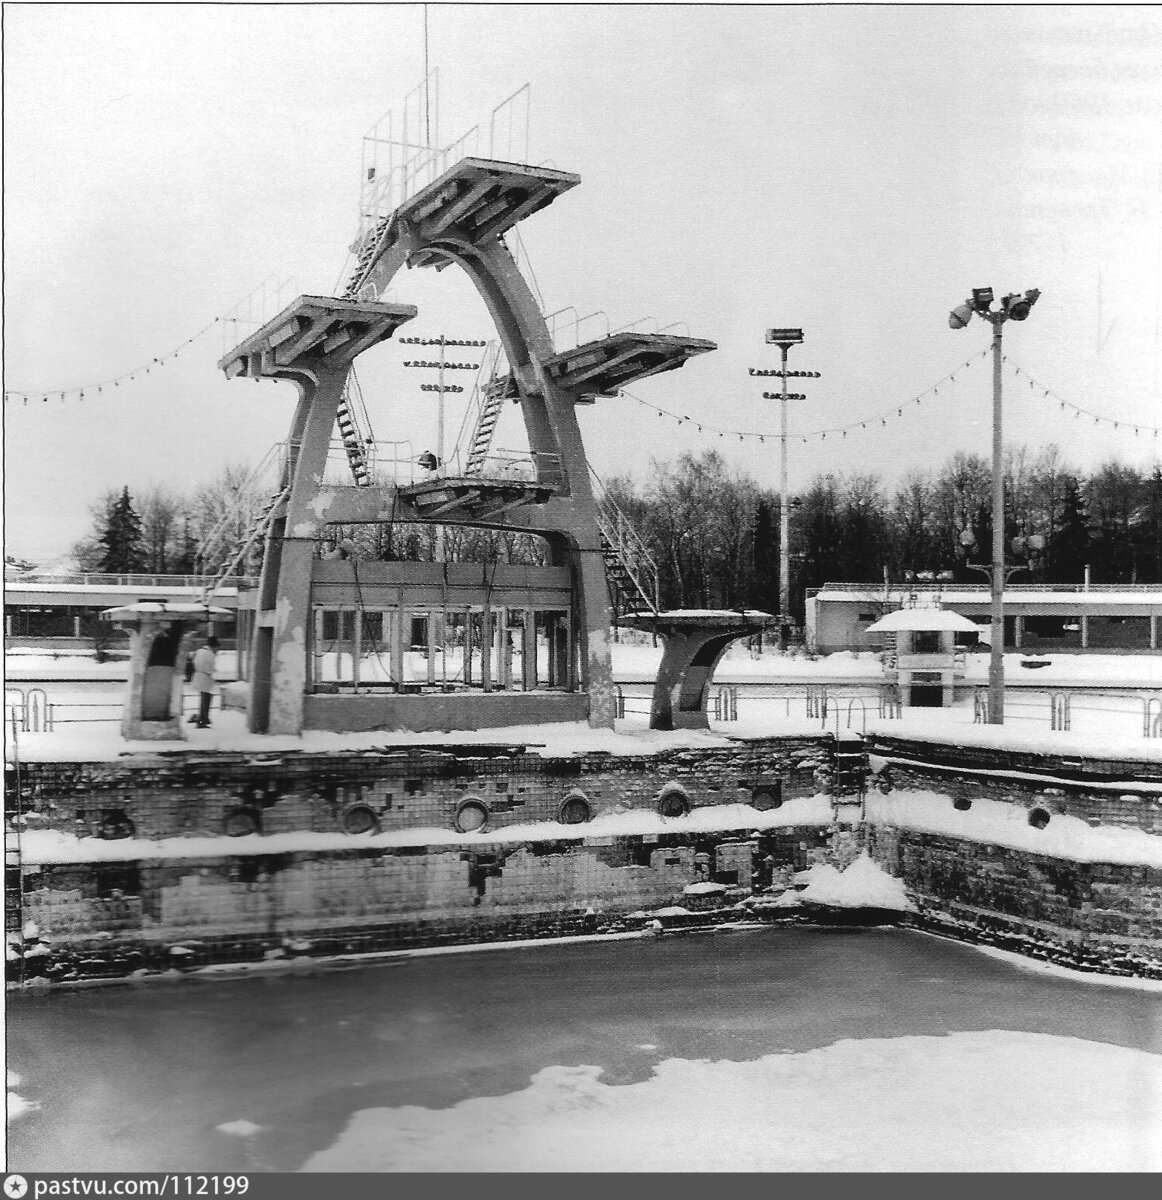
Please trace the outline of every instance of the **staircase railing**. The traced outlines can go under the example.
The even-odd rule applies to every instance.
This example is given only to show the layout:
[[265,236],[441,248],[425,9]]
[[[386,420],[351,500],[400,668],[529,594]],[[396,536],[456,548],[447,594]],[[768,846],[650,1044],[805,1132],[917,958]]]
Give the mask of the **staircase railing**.
[[205,537],[201,538],[194,566],[194,573],[202,584],[208,575],[238,543],[240,519],[244,509],[249,510],[258,493],[270,491],[269,477],[276,472],[281,476],[287,447],[285,441],[272,445],[259,463],[238,486],[233,503],[227,505],[216,523]]
[[224,563],[211,581],[205,585],[202,601],[207,603],[218,590],[237,570],[257,540],[265,535],[279,508],[290,495],[291,488],[289,484],[272,497],[252,524],[244,538],[239,542],[232,557]]
[[590,474],[593,482],[596,514],[608,574],[621,594],[632,600],[640,600],[653,613],[659,612],[659,575],[657,565],[641,537],[614,501],[597,474],[590,466]]
[[367,487],[371,485],[372,462],[371,458],[374,445],[374,436],[371,429],[370,418],[353,368],[348,375],[336,413],[336,423],[356,487]]
[[506,394],[509,377],[507,373],[501,371],[503,353],[499,342],[490,339],[482,355],[480,368],[475,378],[458,437],[455,458],[464,463],[464,474],[480,474],[489,452]]

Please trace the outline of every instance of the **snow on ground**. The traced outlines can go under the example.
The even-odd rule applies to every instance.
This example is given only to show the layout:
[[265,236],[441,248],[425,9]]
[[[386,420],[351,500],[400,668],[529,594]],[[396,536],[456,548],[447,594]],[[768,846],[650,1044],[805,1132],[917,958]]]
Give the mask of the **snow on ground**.
[[644,1081],[616,1086],[602,1082],[600,1067],[554,1066],[538,1071],[520,1091],[466,1100],[443,1110],[412,1106],[370,1108],[356,1112],[332,1146],[313,1155],[302,1168],[307,1172],[340,1171],[570,1172],[873,1171],[1154,1171],[1162,1169],[1162,1055],[1037,1032],[989,1031],[844,1041],[810,1051],[770,1055],[749,1062],[662,1059]]
[[897,911],[915,911],[915,907],[907,896],[902,881],[889,875],[864,852],[842,872],[829,864],[817,864],[796,876],[796,881],[808,885],[801,891],[784,893],[802,903],[813,903],[843,908],[871,907]]
[[[715,668],[715,683],[787,683],[826,682],[830,679],[867,679],[877,681],[882,678],[882,667],[876,652],[843,652],[811,658],[801,652],[780,653],[777,649],[766,648],[761,655],[754,654],[742,643],[733,643]],[[616,681],[653,683],[664,651],[660,642],[657,647],[615,642],[612,647],[613,671]]]
[[20,1085],[21,1077],[10,1069],[7,1073],[7,1093],[6,1098],[7,1120],[9,1124],[25,1114],[39,1107],[37,1103],[28,1100],[16,1093],[14,1089]]
[[[737,695],[737,720],[716,720],[711,699],[711,731],[649,731],[648,726],[649,690],[661,656],[661,647],[623,643],[613,646],[615,675],[626,682],[627,712],[614,731],[589,729],[585,723],[561,723],[449,732],[342,734],[309,731],[298,737],[248,734],[242,712],[214,710],[214,725],[208,730],[185,729],[186,741],[125,742],[117,728],[125,663],[98,664],[66,651],[57,656],[9,652],[6,663],[10,688],[33,679],[51,695],[56,723],[53,732],[17,735],[21,760],[92,761],[186,749],[260,753],[364,751],[413,745],[466,744],[523,744],[547,756],[567,756],[593,751],[640,756],[668,749],[725,746],[730,739],[865,731],[935,741],[1082,756],[1162,761],[1162,738],[1143,737],[1144,693],[1115,695],[1086,692],[1073,695],[1070,732],[1050,730],[1050,697],[1030,688],[1010,687],[1004,726],[975,725],[970,697],[947,709],[910,709],[902,719],[880,720],[876,696],[882,668],[874,654],[839,653],[814,659],[770,650],[757,658],[742,644],[733,647],[717,670],[716,683],[763,684],[790,689],[776,696]],[[1056,656],[1049,667],[1034,672],[1020,670],[1021,655],[1008,655],[1008,682],[1036,683],[1042,692],[1067,685],[1066,676],[1116,689],[1157,688],[1162,700],[1162,656],[1128,655]],[[826,718],[807,715],[806,685],[828,686],[831,695]],[[234,673],[233,654],[219,654],[219,679],[225,685]],[[983,683],[988,660],[970,655],[970,669]],[[12,760],[12,737],[6,747]]]
[[[21,761],[111,761],[126,755],[152,755],[190,750],[275,754],[293,751],[313,753],[389,750],[410,746],[471,745],[525,745],[531,752],[553,757],[565,757],[591,752],[603,752],[615,755],[647,755],[666,750],[686,748],[719,748],[732,744],[729,738],[715,732],[683,730],[665,732],[648,730],[644,716],[618,723],[618,730],[591,729],[585,722],[564,722],[485,729],[424,732],[398,731],[338,734],[308,729],[301,736],[253,734],[247,731],[245,713],[214,708],[211,727],[204,730],[185,725],[185,741],[123,740],[116,721],[56,725],[52,732],[18,734],[17,746]],[[9,762],[13,759],[14,747],[10,736],[5,744]]]
[[221,1124],[216,1127],[217,1131],[221,1132],[230,1136],[241,1137],[250,1137],[262,1131],[263,1127],[244,1119],[234,1121]]
[[263,835],[255,834],[226,839],[222,837],[178,837],[154,841],[138,838],[106,840],[50,830],[25,830],[20,836],[21,861],[30,866],[79,862],[151,860],[309,852],[343,851],[423,845],[471,848],[486,845],[565,840],[580,841],[620,836],[671,833],[750,831],[792,826],[829,825],[832,819],[829,797],[819,795],[788,800],[777,809],[761,811],[743,803],[697,807],[682,817],[664,817],[649,808],[598,816],[583,825],[566,825],[554,821],[528,822],[481,832],[463,833],[445,828],[413,828],[370,835],[300,831]]
[[894,826],[1080,862],[1138,865],[1162,868],[1162,838],[1139,830],[1106,826],[1092,827],[1083,819],[1065,814],[1052,814],[1047,827],[1038,830],[1029,824],[1026,808],[1001,801],[975,798],[969,811],[956,810],[948,794],[924,790],[897,790],[887,795],[868,793],[865,802],[866,819],[873,824]]
[[1093,757],[1147,761],[1162,761],[1162,738],[1146,738],[1142,731],[1142,711],[1140,707],[1104,710],[1095,706],[1086,730],[1076,726],[1067,732],[1048,729],[1048,708],[1041,728],[1033,727],[1026,721],[1011,718],[1006,705],[1006,723],[1002,725],[973,724],[968,709],[911,710],[905,718],[894,720],[868,720],[868,732],[930,742],[954,741],[960,745],[1064,756],[1068,758]]
[[1022,954],[992,946],[969,942],[962,944],[987,955],[1007,962],[1019,969],[1038,974],[1048,975],[1076,982],[1112,987],[1128,988],[1134,990],[1162,993],[1162,980],[1129,976],[1107,975],[1091,971],[1082,971],[1032,958]]

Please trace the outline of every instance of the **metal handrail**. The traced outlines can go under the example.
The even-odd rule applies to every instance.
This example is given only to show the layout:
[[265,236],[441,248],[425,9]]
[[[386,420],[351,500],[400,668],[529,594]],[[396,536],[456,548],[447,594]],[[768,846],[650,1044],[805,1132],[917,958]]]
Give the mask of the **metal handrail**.
[[7,586],[23,584],[56,584],[75,587],[105,587],[110,586],[133,587],[161,587],[174,590],[199,588],[202,581],[200,576],[190,574],[176,575],[156,573],[115,573],[81,572],[58,574],[37,572],[24,574],[13,580],[7,581]]
[[204,583],[206,575],[239,539],[237,527],[243,505],[250,505],[256,498],[256,494],[269,490],[269,484],[262,486],[264,479],[270,474],[273,467],[278,466],[280,477],[283,471],[287,446],[286,441],[274,443],[260,461],[238,486],[234,502],[226,507],[216,524],[202,540],[194,563],[199,587]]
[[656,614],[660,608],[658,567],[643,540],[609,494],[600,478],[590,465],[589,470],[594,486],[595,510],[600,532],[607,546],[616,556],[648,608]]
[[[1005,592],[1051,592],[1071,594],[1131,592],[1147,594],[1152,593],[1162,593],[1162,584],[1072,584],[1052,583],[1036,584],[1022,583],[1018,584],[1006,583]],[[988,583],[963,583],[948,581],[909,581],[905,583],[893,583],[889,585],[888,592],[927,591],[939,592],[948,591],[964,591],[987,594],[991,591]],[[815,596],[829,589],[862,592],[882,599],[885,590],[883,583],[826,581],[821,587],[807,589],[807,596]]]

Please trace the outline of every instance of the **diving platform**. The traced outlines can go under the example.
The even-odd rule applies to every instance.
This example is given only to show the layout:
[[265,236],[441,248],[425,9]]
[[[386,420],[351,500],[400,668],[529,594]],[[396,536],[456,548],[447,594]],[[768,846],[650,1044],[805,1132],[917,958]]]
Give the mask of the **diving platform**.
[[703,339],[662,334],[624,331],[576,347],[547,359],[544,365],[547,371],[561,387],[579,395],[614,396],[620,388],[652,375],[679,368],[692,357],[717,349],[716,343]]
[[399,488],[399,496],[410,503],[424,520],[490,520],[508,511],[530,505],[542,505],[558,493],[557,485],[545,482],[504,479],[493,479],[473,475],[457,477],[439,477]]
[[332,368],[350,364],[364,350],[391,337],[399,326],[415,317],[418,310],[413,305],[359,301],[303,295],[230,351],[218,364],[228,378],[293,378],[304,368]]
[[708,729],[707,696],[715,668],[732,641],[758,633],[775,625],[777,617],[759,610],[674,610],[651,613],[628,614],[621,619],[628,626],[657,633],[666,641],[651,701],[650,729]]
[[357,287],[378,259],[402,237],[414,238],[418,247],[409,258],[409,266],[434,266],[441,270],[451,260],[434,244],[449,238],[475,245],[499,238],[526,217],[552,203],[561,194],[581,183],[579,175],[548,168],[470,157],[461,160],[410,198],[351,248],[358,259],[352,287]]

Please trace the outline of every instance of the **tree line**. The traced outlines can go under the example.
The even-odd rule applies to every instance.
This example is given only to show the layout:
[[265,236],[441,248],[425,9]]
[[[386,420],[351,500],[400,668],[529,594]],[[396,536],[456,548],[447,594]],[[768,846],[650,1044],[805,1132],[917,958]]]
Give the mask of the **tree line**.
[[[892,488],[872,473],[819,474],[788,502],[792,611],[802,620],[806,592],[829,581],[882,583],[885,577],[898,584],[912,576],[982,583],[988,578],[969,564],[987,564],[991,557],[991,463],[980,455],[956,452],[934,471],[910,471]],[[640,483],[626,476],[607,482],[607,490],[638,530],[658,566],[661,605],[668,608],[754,608],[778,612],[781,500],[746,474],[732,471],[713,449],[698,456],[684,454],[674,462],[652,462],[649,477]],[[1088,474],[1069,465],[1055,445],[1033,453],[1022,447],[1009,450],[1004,463],[1006,556],[1009,563],[1029,562],[1015,582],[1082,583],[1088,566],[1092,583],[1162,583],[1162,467],[1146,472],[1112,461]]]
[[[985,582],[970,564],[988,562],[991,554],[991,466],[983,456],[956,452],[933,471],[911,471],[891,488],[872,473],[820,474],[789,500],[792,611],[802,619],[805,592],[829,581],[902,582],[912,574],[968,582]],[[780,504],[778,494],[730,467],[714,450],[664,463],[652,459],[646,478],[607,479],[606,491],[638,532],[658,567],[660,601],[664,608],[778,608]],[[1146,472],[1112,461],[1088,474],[1069,465],[1056,446],[1035,452],[1011,448],[1005,460],[1005,543],[1039,534],[1044,543],[1018,582],[1082,583],[1088,566],[1092,583],[1162,583],[1162,467]],[[187,574],[221,565],[201,559],[219,531],[228,550],[244,540],[269,497],[249,484],[249,470],[235,465],[188,494],[157,484],[132,497],[128,488],[108,490],[92,508],[93,528],[73,549],[81,570]],[[544,563],[542,540],[528,535],[397,523],[329,528],[330,542],[366,559]],[[256,570],[258,546],[240,569]],[[1008,550],[1009,562],[1025,561]]]
[[[270,493],[255,483],[251,468],[232,464],[209,482],[187,493],[157,482],[134,496],[127,486],[105,490],[90,507],[91,528],[71,549],[81,571],[121,574],[133,573],[214,575],[246,541],[270,501]],[[323,555],[337,550],[370,560],[459,561],[505,562],[539,565],[547,561],[541,538],[498,531],[395,523],[370,525],[331,525],[317,545]],[[261,543],[257,539],[235,569],[238,574],[256,574],[261,564]]]

